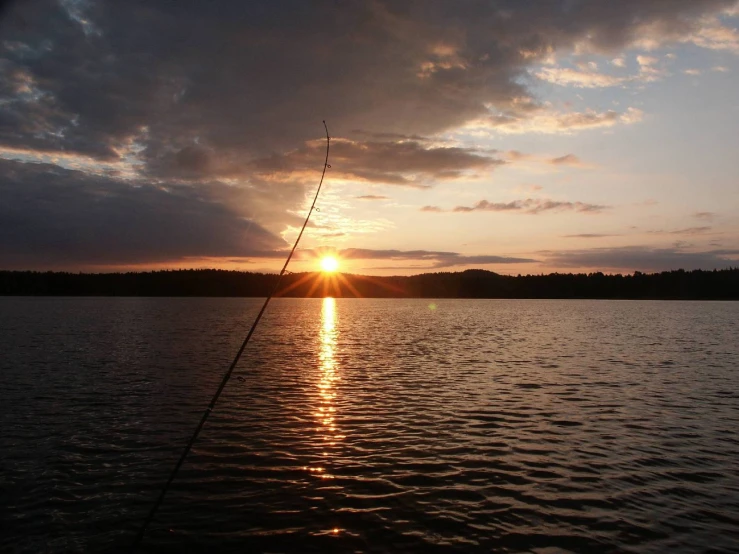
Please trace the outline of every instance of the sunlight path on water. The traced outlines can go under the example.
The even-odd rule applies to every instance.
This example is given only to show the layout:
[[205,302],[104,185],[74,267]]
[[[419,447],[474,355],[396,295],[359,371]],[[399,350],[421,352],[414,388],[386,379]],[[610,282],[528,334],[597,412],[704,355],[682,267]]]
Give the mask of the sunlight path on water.
[[[339,379],[338,372],[339,368],[335,355],[338,333],[336,325],[336,300],[331,297],[327,297],[322,300],[321,317],[321,327],[319,336],[320,346],[318,350],[319,366],[318,390],[319,406],[315,415],[318,425],[315,430],[320,436],[320,442],[316,445],[320,450],[320,456],[316,457],[319,463],[306,469],[321,479],[328,480],[336,477],[330,472],[338,454],[339,442],[343,437],[339,435],[336,423],[336,394],[335,382]],[[315,534],[339,534],[339,528],[333,527],[322,531]]]
[[318,390],[319,405],[315,414],[318,425],[316,430],[321,437],[320,452],[322,465],[308,468],[310,472],[314,472],[324,479],[329,479],[333,476],[327,472],[327,465],[335,455],[335,448],[340,437],[336,436],[337,430],[335,423],[335,405],[336,392],[334,384],[339,378],[337,374],[338,368],[334,353],[337,339],[335,298],[323,298],[321,316],[321,328],[319,336],[320,346],[318,350],[319,365]]

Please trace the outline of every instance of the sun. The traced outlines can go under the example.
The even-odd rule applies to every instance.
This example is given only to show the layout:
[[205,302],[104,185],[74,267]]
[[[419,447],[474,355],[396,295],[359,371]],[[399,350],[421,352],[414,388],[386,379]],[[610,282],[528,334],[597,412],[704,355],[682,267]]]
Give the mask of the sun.
[[326,273],[332,273],[337,271],[339,267],[339,262],[335,257],[331,256],[324,256],[320,261],[321,270]]

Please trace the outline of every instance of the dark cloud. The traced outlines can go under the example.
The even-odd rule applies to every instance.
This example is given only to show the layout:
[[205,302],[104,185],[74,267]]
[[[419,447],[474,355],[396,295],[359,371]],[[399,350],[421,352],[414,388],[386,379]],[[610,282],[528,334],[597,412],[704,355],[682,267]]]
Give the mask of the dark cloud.
[[421,208],[420,207],[420,211],[425,212],[443,212],[444,210],[437,206],[434,206],[428,205]]
[[[490,255],[465,255],[453,252],[418,250],[409,251],[393,250],[358,249],[352,248],[338,251],[337,255],[344,259],[356,259],[369,260],[373,259],[384,260],[396,260],[403,261],[410,260],[431,262],[431,265],[413,267],[439,268],[456,266],[525,263],[532,263],[538,261],[533,259]],[[316,256],[315,251],[306,250],[303,255]]]
[[513,264],[520,263],[530,263],[537,262],[538,260],[527,258],[506,257],[489,255],[481,255],[477,256],[465,255],[456,255],[452,256],[439,258],[436,263],[431,267],[436,268],[440,268],[456,266],[471,265],[477,266],[482,265]]
[[124,263],[166,262],[188,257],[240,257],[285,255],[275,251],[287,247],[283,240],[234,210],[232,206],[249,204],[249,195],[239,191],[225,189],[217,183],[195,187],[178,185],[168,186],[132,183],[42,164],[28,164],[0,159],[0,258],[3,268],[63,268]]
[[[394,142],[361,142],[339,139],[331,143],[331,154],[332,176],[346,179],[425,188],[432,182],[458,178],[470,171],[489,170],[505,162],[473,149],[454,147],[428,147],[414,141]],[[300,148],[283,155],[275,155],[254,161],[250,166],[253,172],[267,176],[277,173],[300,173],[316,169],[316,161],[321,159],[325,146],[321,141],[313,141]]]
[[486,200],[481,200],[473,206],[458,206],[453,209],[454,212],[490,211],[503,212],[521,212],[531,214],[537,214],[552,211],[573,211],[587,213],[599,213],[610,208],[607,206],[578,202],[556,201],[544,199],[529,199],[517,200],[505,203],[490,202]]
[[[105,159],[115,159],[128,141],[135,137],[146,149],[147,163],[196,144],[229,157],[290,149],[320,135],[320,120],[327,117],[336,136],[346,136],[355,128],[364,132],[425,136],[487,114],[489,104],[513,117],[521,116],[521,98],[531,97],[520,79],[528,67],[556,50],[566,50],[586,43],[590,49],[616,51],[648,33],[677,39],[694,31],[700,17],[734,4],[733,0],[636,0],[583,2],[481,1],[421,0],[336,3],[328,0],[283,2],[216,0],[205,3],[134,0],[126,2],[60,3],[49,0],[16,1],[1,22],[4,94],[0,120],[4,122],[0,143],[43,150],[77,152]],[[582,121],[563,121],[562,125],[594,125],[600,117],[619,118],[613,114],[572,114]]]
[[390,198],[389,197],[381,195],[361,195],[363,196],[358,196],[354,199],[365,200],[373,201],[378,200],[387,200]]
[[663,271],[681,269],[685,270],[736,267],[739,263],[739,250],[712,250],[700,252],[687,252],[678,248],[653,248],[645,246],[631,246],[616,248],[602,248],[541,253],[545,258],[544,263],[550,267],[575,268],[591,268],[601,270],[625,271],[630,272],[635,270],[644,271]]

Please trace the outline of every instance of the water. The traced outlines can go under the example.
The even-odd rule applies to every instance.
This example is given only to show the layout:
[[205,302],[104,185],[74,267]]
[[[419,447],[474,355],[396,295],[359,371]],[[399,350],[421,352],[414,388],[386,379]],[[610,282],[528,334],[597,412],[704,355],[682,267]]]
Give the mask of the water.
[[[739,339],[739,303],[687,302],[438,300],[433,310],[427,300],[275,300],[146,537],[144,551],[295,552],[450,552],[739,552]],[[256,299],[0,298],[0,550],[14,552],[122,551],[128,546],[262,302]]]

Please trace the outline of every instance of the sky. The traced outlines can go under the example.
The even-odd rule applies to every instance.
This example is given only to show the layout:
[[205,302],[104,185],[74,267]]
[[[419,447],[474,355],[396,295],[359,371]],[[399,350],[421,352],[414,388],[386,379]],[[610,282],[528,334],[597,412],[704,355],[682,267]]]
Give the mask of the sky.
[[117,2],[27,0],[2,4],[0,15],[0,268],[107,272],[203,267],[278,272],[303,223],[324,165],[326,119],[331,137],[330,169],[291,271],[317,271],[322,256],[337,256],[341,271],[371,275],[408,274],[481,268],[504,274],[591,272],[622,273],[739,267],[739,6],[735,0],[321,0],[175,2],[151,0]]

